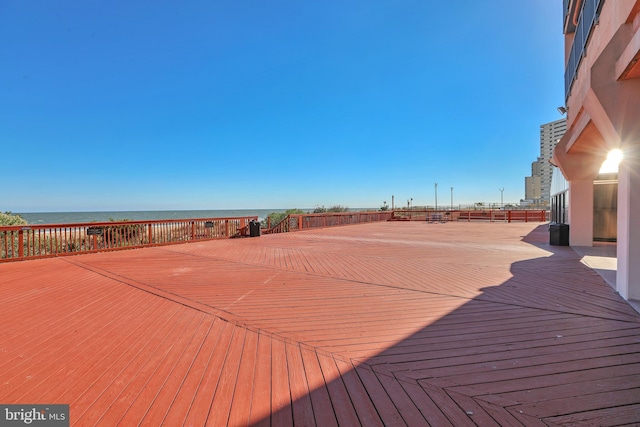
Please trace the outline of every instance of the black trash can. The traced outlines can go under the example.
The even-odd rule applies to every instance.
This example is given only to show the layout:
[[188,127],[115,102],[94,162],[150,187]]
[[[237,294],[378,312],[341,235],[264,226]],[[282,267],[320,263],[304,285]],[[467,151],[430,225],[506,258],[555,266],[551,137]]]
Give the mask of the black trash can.
[[261,233],[261,229],[260,222],[255,220],[251,220],[253,221],[250,221],[249,226],[250,237],[259,237]]
[[569,224],[551,223],[549,226],[550,235],[549,240],[550,245],[561,246],[569,246]]

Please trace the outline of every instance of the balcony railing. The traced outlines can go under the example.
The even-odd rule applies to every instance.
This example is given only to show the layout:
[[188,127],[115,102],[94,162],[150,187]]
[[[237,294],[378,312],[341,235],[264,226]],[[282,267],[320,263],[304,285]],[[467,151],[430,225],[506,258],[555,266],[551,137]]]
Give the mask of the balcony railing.
[[191,219],[135,221],[40,225],[0,226],[0,262],[49,257],[162,245],[220,238],[229,238],[245,234],[250,221],[258,218],[254,216],[248,217]]
[[568,99],[572,86],[576,78],[577,72],[582,59],[584,57],[587,43],[592,31],[598,20],[599,14],[605,0],[583,0],[579,14],[578,23],[574,35],[573,45],[570,52],[565,71],[565,100]]

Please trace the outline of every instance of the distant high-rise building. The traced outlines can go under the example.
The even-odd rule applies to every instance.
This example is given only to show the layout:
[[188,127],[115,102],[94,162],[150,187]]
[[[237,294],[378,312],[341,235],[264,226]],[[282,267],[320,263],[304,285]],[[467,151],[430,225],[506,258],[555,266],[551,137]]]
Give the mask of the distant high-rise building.
[[549,161],[553,156],[553,149],[561,138],[566,132],[566,117],[562,119],[541,125],[540,128],[540,155],[539,159],[540,169],[540,185],[541,199],[545,204],[549,204],[553,167]]
[[531,176],[525,177],[525,198],[530,201],[534,203],[539,204],[541,199],[541,188],[540,163],[540,158],[531,164],[532,165],[531,170],[532,168]]
[[536,161],[532,163],[532,171],[531,176],[525,178],[525,197],[528,203],[534,203],[540,205],[549,205],[553,166],[548,162],[552,158],[554,147],[566,131],[566,119],[563,118],[540,126],[540,154]]

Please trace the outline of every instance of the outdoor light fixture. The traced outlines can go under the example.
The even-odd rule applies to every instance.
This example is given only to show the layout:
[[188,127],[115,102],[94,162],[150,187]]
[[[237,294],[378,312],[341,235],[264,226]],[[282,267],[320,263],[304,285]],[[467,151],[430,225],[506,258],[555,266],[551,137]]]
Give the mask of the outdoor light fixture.
[[563,115],[567,113],[568,109],[568,107],[562,106],[561,106],[557,108],[558,112]]

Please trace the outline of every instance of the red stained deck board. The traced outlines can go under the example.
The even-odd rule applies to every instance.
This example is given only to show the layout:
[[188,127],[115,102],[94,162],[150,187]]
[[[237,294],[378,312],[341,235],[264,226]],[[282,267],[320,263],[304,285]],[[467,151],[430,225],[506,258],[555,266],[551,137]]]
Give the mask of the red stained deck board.
[[[583,358],[587,355],[597,363],[597,358],[617,356],[622,352],[621,356],[628,352],[634,353],[640,351],[640,344],[629,344],[625,346],[587,348],[581,352],[568,349],[564,351],[538,355],[536,351],[523,351],[512,354],[508,352],[487,354],[477,358],[473,356],[444,358],[437,358],[426,360],[413,361],[409,363],[397,363],[391,366],[394,372],[410,371],[414,373],[420,372],[431,377],[440,377],[470,375],[485,372],[488,366],[494,372],[505,370],[518,369],[526,372],[527,368],[537,368],[543,366],[553,369],[553,364],[557,364],[558,368],[566,367],[580,369]],[[635,358],[625,358],[623,363],[639,363],[640,359],[636,356]],[[599,363],[608,363],[606,360]]]
[[[154,419],[159,420],[168,425],[181,425],[198,401],[201,395],[200,391],[204,384],[208,384],[207,374],[214,352],[219,349],[223,354],[226,350],[224,322],[206,317],[200,327],[200,334],[191,336],[189,340],[181,345],[176,345],[175,356],[165,364],[165,368],[154,376],[154,383],[144,386],[152,392],[137,400],[136,411],[132,411],[130,416],[131,422],[135,422],[136,418],[149,422]],[[198,417],[206,418],[208,406],[204,406],[202,410],[198,412]],[[169,404],[166,409],[162,407],[163,402],[168,402],[171,397],[171,392],[174,393],[173,403]],[[165,396],[160,395],[159,390],[167,392]],[[206,396],[205,402],[210,402],[210,396]],[[184,370],[184,366],[189,366],[188,370]],[[127,419],[123,419],[121,423],[126,423]],[[184,336],[190,336],[185,331]]]
[[235,390],[232,398],[228,424],[238,426],[249,425],[249,418],[251,411],[252,388],[253,388],[255,374],[259,335],[251,331],[247,331],[237,377]]
[[[84,377],[83,380],[89,380],[87,384],[82,384],[75,388],[68,391],[67,397],[72,409],[71,414],[74,420],[80,420],[83,416],[94,417],[100,417],[113,400],[107,397],[118,393],[121,389],[120,384],[122,380],[120,376],[131,367],[131,361],[146,354],[150,344],[157,340],[162,340],[175,326],[175,322],[167,322],[166,326],[158,328],[146,323],[149,329],[137,331],[135,335],[129,336],[121,352],[111,352],[108,359],[104,359],[99,362],[102,369],[97,370],[92,377]],[[182,317],[187,314],[183,312]],[[126,373],[124,379],[127,380]],[[78,413],[74,414],[77,409]]]
[[534,388],[496,395],[480,396],[480,399],[504,406],[515,406],[521,404],[530,404],[536,402],[543,402],[547,400],[549,396],[553,396],[557,399],[565,399],[589,393],[595,394],[605,392],[627,391],[632,390],[632,392],[639,393],[640,391],[634,389],[637,385],[640,379],[640,375],[636,374],[635,375],[617,376],[588,381]]
[[[224,364],[221,370],[221,377],[213,399],[213,404],[207,420],[207,425],[228,425],[234,394],[236,387],[247,387],[249,384],[238,383],[238,375],[246,341],[247,331],[242,328],[234,328],[234,332]],[[174,425],[174,423],[168,420],[169,425]],[[191,393],[186,392],[187,395]],[[246,408],[247,412],[249,408]]]
[[287,367],[289,375],[289,387],[291,394],[294,425],[310,425],[314,424],[314,412],[311,399],[307,376],[299,346],[287,342],[286,347]]
[[510,409],[513,411],[520,411],[535,417],[544,418],[597,410],[601,410],[615,406],[635,405],[640,395],[640,389],[636,388],[631,389],[611,391],[572,397],[549,400],[543,403],[532,403],[514,406]]
[[[128,382],[122,381],[127,385],[119,393],[117,397],[99,421],[100,424],[111,425],[121,424],[123,418],[127,413],[136,418],[136,408],[133,404],[137,399],[149,386],[154,376],[165,376],[170,374],[181,354],[181,349],[189,345],[192,340],[197,338],[196,334],[191,336],[174,329],[158,346],[157,351],[150,354],[149,358],[141,362],[137,371],[129,375]],[[186,326],[186,329],[192,329],[199,334],[205,334],[209,326],[200,319],[193,319],[194,322]],[[141,418],[141,414],[137,413],[137,417]]]
[[492,404],[478,399],[475,399],[476,403],[485,411],[487,415],[491,416],[494,420],[498,422],[501,427],[522,427],[526,425],[532,425],[535,423],[529,423],[525,424],[513,415],[510,411],[505,408],[501,406]]
[[[129,353],[125,352],[118,360],[118,369],[110,372],[116,374],[111,377],[104,377],[97,397],[90,403],[91,409],[85,412],[82,416],[75,418],[79,424],[87,424],[99,422],[103,419],[120,418],[128,408],[129,404],[119,405],[121,398],[127,399],[126,395],[122,395],[133,381],[144,378],[143,370],[149,361],[149,357],[155,357],[160,346],[166,343],[171,331],[162,331],[163,333],[152,335],[145,345]],[[201,322],[197,320],[184,326],[195,327]],[[104,423],[109,424],[109,420]]]
[[[414,382],[402,381],[398,381],[387,375],[383,374],[379,376],[380,380],[392,394],[392,398],[403,395],[400,391],[396,391],[396,387],[400,386],[413,403],[422,416],[430,425],[445,426],[454,426],[443,412],[429,396],[428,394],[421,386]],[[404,417],[404,411],[400,408],[402,412]],[[418,423],[421,423],[418,418]]]
[[[105,369],[111,367],[115,361],[121,357],[141,336],[150,336],[153,331],[149,328],[142,329],[134,323],[130,323],[126,325],[130,332],[127,336],[122,333],[123,325],[119,325],[112,330],[96,339],[90,344],[83,348],[76,358],[63,361],[63,362],[55,373],[59,378],[50,377],[46,380],[55,383],[55,387],[47,388],[41,399],[45,401],[65,401],[70,390],[76,390],[90,385],[101,376]],[[160,311],[152,312],[142,311],[143,316],[156,314]],[[167,315],[166,306],[162,314]]]
[[357,366],[355,370],[360,380],[364,386],[371,401],[375,407],[384,425],[399,425],[406,424],[394,403],[389,396],[388,393],[382,385],[374,372]]
[[570,248],[548,246],[546,229],[536,224],[451,224],[404,223],[375,223],[244,239],[220,240],[0,265],[0,337],[0,399],[4,402],[69,402],[74,423],[171,425],[403,425],[491,425],[601,422],[620,408],[619,423],[639,423],[640,347],[637,341],[640,318],[596,273],[584,266]]
[[345,385],[339,369],[334,358],[322,354],[318,354],[318,359],[324,375],[327,386],[327,390],[331,399],[336,417],[339,425],[349,426],[352,425],[360,425],[359,419],[349,393]]
[[261,333],[258,337],[257,352],[256,357],[254,378],[251,393],[251,407],[248,421],[248,425],[257,426],[270,426],[271,402],[271,337]]
[[337,359],[336,364],[340,372],[341,377],[360,422],[364,426],[380,426],[384,425],[383,421],[380,416],[370,397],[367,390],[354,370],[352,365]]
[[[73,322],[55,323],[47,325],[45,319],[40,320],[40,330],[33,330],[29,331],[28,339],[20,339],[22,331],[18,329],[11,330],[10,334],[15,336],[15,339],[3,340],[1,345],[7,352],[17,355],[17,360],[7,358],[7,362],[2,368],[7,374],[4,385],[0,387],[0,396],[4,391],[5,387],[13,388],[12,394],[19,394],[20,380],[26,378],[30,378],[29,384],[42,380],[51,375],[57,368],[70,366],[74,363],[83,363],[83,358],[94,355],[87,352],[87,348],[98,347],[98,351],[104,349],[104,343],[103,338],[121,334],[118,323],[104,318],[107,311],[97,307],[93,314],[87,311],[76,318]],[[27,382],[22,386],[29,386]]]
[[[430,425],[424,415],[420,410],[420,401],[410,394],[403,386],[401,382],[390,376],[377,373],[372,371],[397,409],[399,414],[408,426],[426,426]],[[359,367],[358,372],[361,373],[366,370]]]
[[429,397],[443,413],[452,424],[457,427],[471,427],[476,425],[467,413],[465,409],[459,406],[449,395],[446,391],[436,386],[425,383],[421,383],[421,386],[425,392]]
[[607,379],[615,380],[622,377],[628,377],[633,378],[640,373],[640,364],[627,364],[588,370],[587,375],[582,371],[565,372],[553,375],[524,378],[475,384],[448,388],[451,390],[458,391],[466,395],[477,397],[483,401],[494,402],[503,406],[511,406],[532,400],[526,399],[518,400],[519,395],[532,395],[531,399],[535,401],[536,390],[542,390],[543,395],[546,388],[560,387],[560,394],[555,395],[553,390],[539,401],[547,400],[551,396],[558,397],[567,396],[568,390],[572,390],[572,395],[580,395],[593,389],[593,383],[597,386],[602,381],[606,383]]
[[445,376],[442,371],[437,372],[443,376],[429,378],[428,382],[444,387],[451,387],[460,385],[489,383],[513,379],[523,379],[533,377],[540,377],[567,372],[582,371],[584,378],[588,378],[591,369],[620,365],[640,363],[640,354],[635,353],[605,357],[590,358],[585,354],[582,359],[576,357],[570,361],[521,367],[514,363],[513,367],[496,370],[488,363],[484,370],[479,367],[468,368],[466,373],[458,374],[455,369],[449,369],[449,375]]
[[631,404],[633,405],[618,406],[610,408],[588,411],[567,415],[546,418],[545,420],[556,425],[586,425],[606,427],[611,426],[626,426],[637,425],[638,415],[640,412],[640,404]]
[[495,419],[476,401],[471,397],[458,393],[447,390],[447,393],[451,399],[455,401],[459,407],[463,409],[466,415],[468,415],[471,420],[478,425],[489,427],[499,427],[504,425],[501,418]]
[[323,372],[316,352],[307,348],[301,348],[301,353],[308,384],[310,390],[310,397],[313,409],[315,421],[317,425],[326,426],[338,426],[337,421],[328,391],[326,387],[325,376]]
[[[213,408],[214,402],[214,397],[221,380],[225,360],[230,349],[231,342],[236,326],[231,323],[219,320],[216,320],[215,329],[208,338],[213,346],[209,353],[209,350],[201,352],[204,357],[199,369],[193,373],[197,372],[199,381],[197,385],[197,389],[190,397],[190,393],[183,394],[186,398],[191,398],[188,405],[185,404],[185,409],[189,409],[184,421],[184,425],[204,425],[210,414]],[[143,420],[151,423],[151,414]],[[172,414],[173,419],[179,418]],[[185,413],[182,410],[180,416]]]
[[289,388],[289,376],[286,353],[286,343],[277,339],[272,341],[271,346],[271,358],[271,379],[272,383],[271,400],[271,425],[278,426],[286,426],[293,425],[293,414],[291,404],[291,392]]

